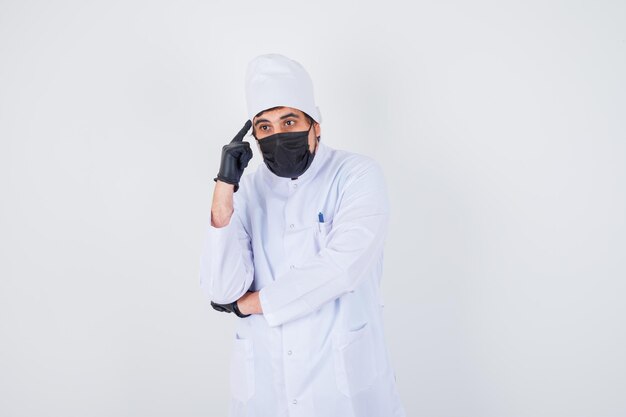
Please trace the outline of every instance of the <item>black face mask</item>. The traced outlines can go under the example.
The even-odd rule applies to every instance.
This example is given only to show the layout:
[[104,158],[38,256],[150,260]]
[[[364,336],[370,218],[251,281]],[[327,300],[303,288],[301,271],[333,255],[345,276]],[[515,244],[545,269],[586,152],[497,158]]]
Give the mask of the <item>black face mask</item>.
[[265,163],[269,170],[278,176],[282,177],[295,179],[304,173],[311,164],[316,154],[309,152],[308,135],[313,123],[311,125],[307,131],[289,132],[279,133],[268,136],[258,141],[263,157]]

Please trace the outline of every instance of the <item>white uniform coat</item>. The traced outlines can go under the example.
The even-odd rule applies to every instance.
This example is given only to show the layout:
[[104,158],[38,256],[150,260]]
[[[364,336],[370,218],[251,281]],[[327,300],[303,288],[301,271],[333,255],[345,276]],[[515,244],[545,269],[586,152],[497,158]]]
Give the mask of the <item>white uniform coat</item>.
[[[207,298],[217,303],[229,303],[239,299],[247,290],[258,291],[263,313],[237,319],[230,373],[230,417],[404,417],[405,413],[396,388],[395,375],[384,340],[380,286],[383,269],[383,249],[388,226],[389,208],[384,176],[378,164],[370,157],[332,148],[320,141],[314,159],[308,169],[296,180],[276,176],[263,163],[255,172],[242,176],[239,189],[234,195],[234,212],[228,225],[218,229],[209,224],[200,264],[200,284]],[[325,222],[318,222],[321,211]]]

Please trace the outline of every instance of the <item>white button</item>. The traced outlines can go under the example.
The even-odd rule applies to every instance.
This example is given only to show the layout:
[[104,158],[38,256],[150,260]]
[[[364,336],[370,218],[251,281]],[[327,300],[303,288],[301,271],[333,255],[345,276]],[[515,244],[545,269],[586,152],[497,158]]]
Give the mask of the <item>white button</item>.
[[294,224],[290,224],[289,228],[290,226],[290,228],[294,228]]
[[292,351],[290,349],[287,353],[288,355],[292,355]]
[[294,186],[292,187],[297,188],[298,184],[297,183],[292,185]]
[[296,267],[294,265],[290,265],[290,269],[294,269]]
[[292,402],[294,405],[297,404],[297,399],[293,399]]

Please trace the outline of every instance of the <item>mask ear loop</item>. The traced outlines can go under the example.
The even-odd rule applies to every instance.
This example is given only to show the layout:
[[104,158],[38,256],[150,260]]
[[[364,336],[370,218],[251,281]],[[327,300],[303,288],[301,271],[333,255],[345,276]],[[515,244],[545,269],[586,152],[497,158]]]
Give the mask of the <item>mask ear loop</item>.
[[[322,136],[316,136],[316,142],[315,147],[313,153],[314,154],[316,154],[319,146],[320,138]],[[315,122],[311,117],[311,124],[309,128],[309,132],[313,126]]]
[[[321,134],[320,136],[316,136],[317,141],[319,142],[321,139]],[[313,125],[313,122],[312,123]]]
[[[316,153],[317,152],[318,144],[320,140],[320,136],[316,136],[317,142],[315,146],[314,152],[312,153]],[[310,131],[313,126],[315,122],[311,117],[311,121],[309,129],[308,128],[307,133]]]
[[[313,127],[314,123],[316,123],[314,119],[311,118],[311,122],[310,126],[308,130],[309,130]],[[317,141],[319,142],[321,138],[321,134],[320,136],[316,136]]]

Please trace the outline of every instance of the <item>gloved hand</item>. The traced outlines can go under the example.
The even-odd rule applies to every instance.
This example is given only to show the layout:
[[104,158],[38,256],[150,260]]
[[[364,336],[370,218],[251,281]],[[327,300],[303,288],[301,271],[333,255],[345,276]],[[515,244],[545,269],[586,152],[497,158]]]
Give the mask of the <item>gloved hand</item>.
[[229,313],[234,312],[237,316],[242,318],[250,316],[250,314],[245,314],[241,313],[239,309],[236,301],[232,303],[228,304],[221,304],[215,303],[211,300],[211,306],[217,311]]
[[249,119],[240,131],[235,136],[231,142],[222,147],[221,162],[219,171],[214,181],[219,180],[234,185],[234,193],[239,189],[239,182],[244,170],[247,166],[249,161],[253,155],[249,142],[243,141],[243,138],[253,123]]

